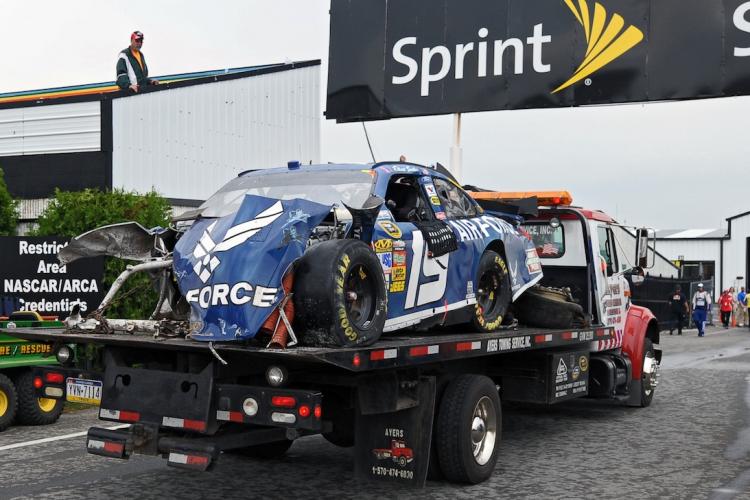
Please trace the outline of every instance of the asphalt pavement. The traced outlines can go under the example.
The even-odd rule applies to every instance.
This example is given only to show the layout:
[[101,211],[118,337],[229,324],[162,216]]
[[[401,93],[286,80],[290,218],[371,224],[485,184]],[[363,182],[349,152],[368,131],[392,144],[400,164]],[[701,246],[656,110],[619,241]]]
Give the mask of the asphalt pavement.
[[161,458],[136,456],[125,462],[86,454],[84,432],[92,425],[109,425],[97,420],[95,409],[64,414],[56,425],[45,427],[14,427],[0,434],[0,499],[185,498],[379,498],[588,498],[750,498],[750,329],[710,328],[706,337],[698,338],[694,329],[685,331],[683,337],[662,332],[661,347],[664,351],[660,382],[651,406],[642,410],[593,401],[580,400],[549,407],[504,407],[501,451],[495,474],[488,482],[472,486],[429,481],[425,489],[417,491],[396,490],[359,484],[352,479],[353,451],[335,447],[318,436],[297,440],[284,460],[258,460],[225,454],[211,473],[196,473],[169,468]]

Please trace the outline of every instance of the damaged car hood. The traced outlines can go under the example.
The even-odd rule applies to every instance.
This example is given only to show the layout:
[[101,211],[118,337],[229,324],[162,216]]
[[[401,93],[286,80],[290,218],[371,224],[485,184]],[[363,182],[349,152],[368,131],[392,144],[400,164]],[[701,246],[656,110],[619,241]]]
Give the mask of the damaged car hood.
[[209,341],[247,340],[254,337],[270,314],[283,298],[282,279],[289,266],[304,253],[310,233],[330,212],[332,207],[300,199],[280,200],[251,195],[246,195],[237,211],[224,217],[197,220],[178,241],[174,250],[174,272],[181,292],[191,307],[191,322],[196,325],[191,334],[193,339]]

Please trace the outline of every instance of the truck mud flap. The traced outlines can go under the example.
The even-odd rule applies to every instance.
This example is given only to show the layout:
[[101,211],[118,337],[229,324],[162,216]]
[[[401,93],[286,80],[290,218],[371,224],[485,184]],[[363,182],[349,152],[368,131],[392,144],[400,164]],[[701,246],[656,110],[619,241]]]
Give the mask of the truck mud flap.
[[355,475],[358,480],[381,483],[385,482],[411,488],[420,488],[424,486],[427,476],[429,461],[436,392],[435,377],[421,377],[416,384],[417,405],[409,408],[387,413],[363,414],[359,405],[356,417],[355,446]]

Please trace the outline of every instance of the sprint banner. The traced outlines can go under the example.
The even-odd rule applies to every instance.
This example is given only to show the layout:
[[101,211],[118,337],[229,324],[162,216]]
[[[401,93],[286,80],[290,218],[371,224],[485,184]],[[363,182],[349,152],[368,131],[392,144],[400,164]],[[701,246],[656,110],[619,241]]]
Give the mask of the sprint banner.
[[331,8],[327,118],[348,121],[492,110],[538,108],[715,97],[750,94],[750,0],[331,0]]

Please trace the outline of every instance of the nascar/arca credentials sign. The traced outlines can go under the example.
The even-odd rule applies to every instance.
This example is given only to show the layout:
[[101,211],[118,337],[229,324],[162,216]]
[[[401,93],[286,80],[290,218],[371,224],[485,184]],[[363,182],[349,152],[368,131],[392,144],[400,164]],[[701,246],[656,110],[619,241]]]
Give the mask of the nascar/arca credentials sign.
[[364,120],[463,112],[714,97],[750,94],[750,0],[332,0],[327,111],[327,118],[343,121]]

